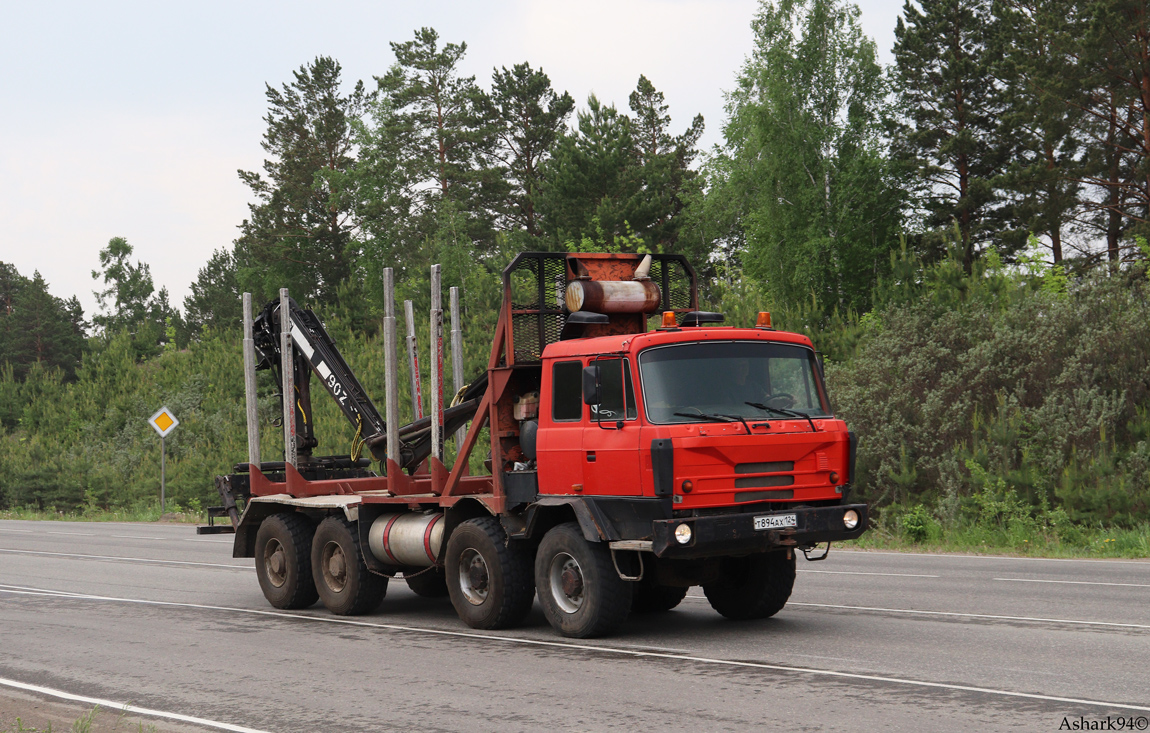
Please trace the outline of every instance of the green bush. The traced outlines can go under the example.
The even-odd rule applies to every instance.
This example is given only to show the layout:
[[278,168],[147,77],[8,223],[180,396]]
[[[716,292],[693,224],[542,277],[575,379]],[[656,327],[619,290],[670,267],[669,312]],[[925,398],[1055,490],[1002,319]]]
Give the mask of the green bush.
[[[1145,410],[1150,401],[1150,307],[1145,279],[1101,272],[1084,276],[1061,289],[1045,287],[1028,275],[986,268],[963,281],[943,264],[925,273],[917,292],[901,294],[868,320],[882,328],[870,328],[849,362],[828,365],[828,380],[840,413],[860,436],[858,474],[862,497],[877,504],[939,504],[941,514],[984,487],[971,465],[1011,488],[1018,507],[1035,508],[1052,497],[1072,520],[1130,527],[1150,518],[1150,429]],[[1025,520],[1016,515],[1001,526],[1006,531]]]
[[918,504],[897,516],[896,524],[903,538],[912,543],[920,544],[929,540],[938,540],[941,535],[941,526],[937,519],[922,504]]

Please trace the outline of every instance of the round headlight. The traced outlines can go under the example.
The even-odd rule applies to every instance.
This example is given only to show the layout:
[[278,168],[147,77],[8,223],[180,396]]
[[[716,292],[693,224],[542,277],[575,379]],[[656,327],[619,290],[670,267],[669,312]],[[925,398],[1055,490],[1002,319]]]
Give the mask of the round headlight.
[[675,528],[674,533],[676,541],[680,544],[685,545],[691,541],[693,533],[691,527],[687,524],[680,524]]
[[843,518],[844,525],[848,530],[852,530],[858,525],[859,519],[857,512],[854,510],[848,510],[844,513]]

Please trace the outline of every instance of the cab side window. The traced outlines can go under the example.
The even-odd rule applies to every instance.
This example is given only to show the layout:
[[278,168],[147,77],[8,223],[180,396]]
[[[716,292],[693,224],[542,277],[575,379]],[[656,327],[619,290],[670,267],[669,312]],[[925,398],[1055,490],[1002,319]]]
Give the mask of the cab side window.
[[[591,405],[591,420],[617,420],[622,419],[631,420],[637,418],[637,408],[634,395],[629,364],[629,360],[611,359],[604,359],[593,362],[600,366],[600,377],[602,401],[600,405]],[[626,417],[623,419],[623,388],[624,384],[626,388]]]
[[582,417],[582,362],[578,361],[557,362],[553,366],[552,383],[553,391],[552,398],[553,412],[552,416],[554,421],[579,421]]

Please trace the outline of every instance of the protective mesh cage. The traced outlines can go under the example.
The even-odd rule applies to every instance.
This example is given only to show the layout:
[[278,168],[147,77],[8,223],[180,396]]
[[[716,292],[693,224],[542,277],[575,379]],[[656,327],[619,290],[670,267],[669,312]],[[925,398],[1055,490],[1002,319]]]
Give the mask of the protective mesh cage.
[[[545,345],[559,341],[566,320],[565,295],[568,282],[567,255],[563,253],[529,253],[520,254],[505,273],[505,282],[510,292],[512,333],[515,363],[539,362]],[[648,330],[657,326],[662,311],[675,310],[680,324],[684,313],[698,309],[695,302],[694,275],[684,257],[677,255],[654,255],[649,277],[660,288],[661,300],[659,309],[648,321]]]
[[676,321],[681,325],[684,314],[697,309],[697,303],[694,302],[693,275],[684,259],[677,257],[656,257],[652,263],[650,274],[651,280],[659,285],[662,298],[659,311],[648,316],[648,331],[661,325],[661,313],[671,309],[676,312]]
[[566,256],[561,253],[529,253],[519,256],[508,274],[508,283],[511,291],[514,358],[517,363],[539,361],[544,347],[548,344],[558,341],[566,318],[564,308],[564,295],[567,287]]

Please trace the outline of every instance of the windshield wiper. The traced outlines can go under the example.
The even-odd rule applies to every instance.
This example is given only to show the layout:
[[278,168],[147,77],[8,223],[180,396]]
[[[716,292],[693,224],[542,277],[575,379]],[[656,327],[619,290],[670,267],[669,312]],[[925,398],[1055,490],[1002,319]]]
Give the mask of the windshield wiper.
[[736,415],[697,413],[685,413],[677,412],[672,415],[693,418],[697,418],[708,419],[721,422],[741,422],[748,434],[753,434],[745,418]]
[[812,419],[809,415],[796,411],[773,407],[764,404],[753,402],[744,402],[750,406],[765,411],[774,413],[780,415],[806,419],[810,426],[812,432],[817,432]]

